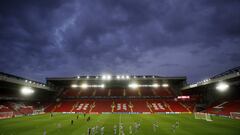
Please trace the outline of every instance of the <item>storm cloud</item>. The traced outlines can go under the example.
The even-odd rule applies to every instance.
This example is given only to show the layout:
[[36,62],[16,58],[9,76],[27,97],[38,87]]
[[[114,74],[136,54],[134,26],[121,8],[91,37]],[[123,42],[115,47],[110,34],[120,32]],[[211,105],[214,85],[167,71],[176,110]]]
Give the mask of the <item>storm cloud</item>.
[[234,67],[240,65],[240,0],[200,0],[196,1],[190,0],[120,0],[116,1],[112,0],[65,0],[6,0],[1,2],[0,7],[0,71],[14,74],[41,81],[46,77],[55,76],[95,75],[103,73],[122,74],[144,74],[168,76],[187,76],[190,82],[201,80]]

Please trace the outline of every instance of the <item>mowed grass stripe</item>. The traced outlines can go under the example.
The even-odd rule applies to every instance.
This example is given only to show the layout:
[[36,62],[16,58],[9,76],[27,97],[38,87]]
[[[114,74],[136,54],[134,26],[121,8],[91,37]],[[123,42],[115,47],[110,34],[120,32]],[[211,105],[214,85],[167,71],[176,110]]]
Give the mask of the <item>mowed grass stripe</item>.
[[[47,135],[86,135],[88,128],[98,125],[99,129],[103,126],[105,127],[105,135],[113,135],[113,126],[115,125],[119,126],[119,122],[120,114],[91,115],[88,115],[84,119],[83,115],[79,115],[79,119],[77,121],[77,114],[56,114],[52,119],[49,114],[43,115],[22,117],[10,119],[0,120],[0,135],[42,135],[45,128],[47,131]],[[129,126],[131,125],[134,132],[134,122],[140,122],[141,126],[139,130],[135,135],[159,135],[157,134],[166,135],[170,135],[174,134],[181,135],[201,135],[205,134],[212,135],[240,135],[240,121],[236,120],[232,120],[227,118],[213,117],[213,122],[209,122],[202,120],[196,120],[193,115],[176,115],[154,114],[147,115],[145,114],[131,114],[133,115],[125,114],[121,114],[121,122],[124,123],[124,129],[125,135],[129,135]],[[176,129],[176,133],[172,133],[171,127],[176,121],[180,121],[180,127]],[[160,123],[158,128],[156,132],[153,132],[153,128],[152,124],[156,122]],[[56,128],[58,123],[61,123],[62,127],[61,129]],[[88,122],[85,121],[88,116],[92,119]],[[71,122],[72,118],[75,124],[71,125]]]

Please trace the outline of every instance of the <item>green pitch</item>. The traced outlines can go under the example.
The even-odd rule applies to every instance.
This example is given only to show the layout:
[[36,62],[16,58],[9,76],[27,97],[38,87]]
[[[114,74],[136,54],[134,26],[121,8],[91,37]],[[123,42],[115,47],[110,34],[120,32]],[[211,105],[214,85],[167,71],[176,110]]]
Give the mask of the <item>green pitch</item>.
[[[43,135],[44,129],[46,129],[47,135],[87,135],[87,129],[94,126],[98,125],[99,127],[104,126],[104,135],[113,135],[114,131],[113,130],[114,125],[119,125],[119,122],[123,123],[124,131],[125,135],[129,135],[129,126],[132,126],[133,135],[183,135],[240,135],[240,121],[236,120],[232,120],[227,118],[213,117],[213,121],[209,122],[202,120],[196,120],[193,115],[188,114],[174,115],[157,114],[153,115],[136,114],[132,115],[124,114],[116,114],[94,115],[87,115],[86,117],[91,116],[91,121],[87,122],[81,113],[78,120],[77,118],[77,114],[57,114],[52,117],[48,114],[43,115],[22,117],[10,119],[0,120],[0,135]],[[139,129],[135,133],[134,128],[134,122],[140,122],[141,124]],[[179,121],[179,126],[173,134],[172,126],[177,122],[175,121]],[[153,123],[157,123],[158,125],[155,132],[153,130]],[[72,126],[71,124],[71,120],[75,120]],[[119,135],[119,127],[116,132]],[[97,134],[100,135],[100,129]],[[57,126],[60,125],[60,127]]]

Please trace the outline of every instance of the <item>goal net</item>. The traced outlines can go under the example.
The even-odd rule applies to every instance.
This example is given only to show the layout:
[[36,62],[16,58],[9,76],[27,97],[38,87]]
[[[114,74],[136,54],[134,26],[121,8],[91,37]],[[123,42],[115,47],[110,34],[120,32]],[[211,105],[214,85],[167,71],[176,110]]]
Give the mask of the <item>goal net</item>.
[[0,119],[11,118],[13,117],[13,112],[0,112]]
[[200,119],[208,121],[212,121],[211,115],[207,113],[196,112],[194,113],[195,119]]
[[236,119],[240,120],[240,112],[230,112],[230,115],[232,119]]

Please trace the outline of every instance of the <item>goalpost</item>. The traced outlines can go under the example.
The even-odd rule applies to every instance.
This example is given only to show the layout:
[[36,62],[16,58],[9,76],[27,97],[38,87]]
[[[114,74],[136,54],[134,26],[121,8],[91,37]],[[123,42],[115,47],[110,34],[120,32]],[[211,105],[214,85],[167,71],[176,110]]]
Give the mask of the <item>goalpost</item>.
[[232,119],[236,119],[240,120],[240,112],[230,112],[230,115]]
[[200,119],[208,121],[212,121],[211,115],[207,113],[197,112],[194,113],[195,119]]
[[0,119],[11,118],[13,117],[13,112],[0,112]]

